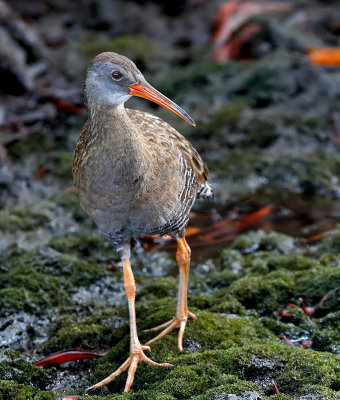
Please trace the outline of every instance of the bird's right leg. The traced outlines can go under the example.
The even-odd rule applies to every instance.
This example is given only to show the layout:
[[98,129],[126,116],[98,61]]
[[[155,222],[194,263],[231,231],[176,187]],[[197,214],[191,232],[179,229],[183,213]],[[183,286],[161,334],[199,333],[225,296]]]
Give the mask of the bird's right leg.
[[183,337],[188,319],[196,319],[196,315],[192,313],[188,310],[187,303],[188,279],[189,279],[190,259],[191,251],[186,241],[184,236],[177,240],[177,247],[176,258],[179,268],[179,285],[176,315],[169,321],[147,331],[155,331],[163,329],[157,336],[147,342],[146,345],[152,344],[177,328],[179,328],[178,339],[178,347],[181,352],[183,348],[182,344],[183,342]]
[[172,364],[165,363],[159,364],[148,358],[144,353],[144,351],[150,351],[150,346],[141,346],[137,333],[135,306],[135,282],[129,259],[122,259],[123,266],[124,286],[128,302],[130,326],[130,354],[127,360],[114,372],[106,378],[85,390],[85,394],[97,388],[108,384],[118,375],[129,367],[127,380],[125,387],[125,392],[129,391],[132,385],[137,367],[139,362],[143,361],[155,366],[169,367]]

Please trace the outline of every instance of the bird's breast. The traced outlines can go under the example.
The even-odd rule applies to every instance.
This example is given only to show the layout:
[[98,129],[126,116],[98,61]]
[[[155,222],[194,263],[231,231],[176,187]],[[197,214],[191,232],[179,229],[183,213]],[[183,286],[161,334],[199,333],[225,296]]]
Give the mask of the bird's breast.
[[152,143],[143,135],[138,135],[138,132],[125,127],[118,129],[116,125],[117,132],[91,138],[80,138],[81,143],[80,150],[76,151],[74,165],[74,179],[81,205],[103,232],[108,233],[125,230],[131,235],[162,231],[163,227],[171,228],[178,225],[179,221],[185,221],[193,202],[196,192],[194,187],[193,176],[189,177],[187,166],[176,147],[158,146],[157,142]]

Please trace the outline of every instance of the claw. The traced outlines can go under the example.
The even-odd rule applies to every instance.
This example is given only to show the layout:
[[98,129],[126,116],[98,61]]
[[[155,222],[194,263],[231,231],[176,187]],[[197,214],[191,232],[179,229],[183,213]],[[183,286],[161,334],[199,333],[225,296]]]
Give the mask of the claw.
[[193,313],[189,311],[188,310],[187,314],[190,319],[197,319],[197,318],[196,314]]

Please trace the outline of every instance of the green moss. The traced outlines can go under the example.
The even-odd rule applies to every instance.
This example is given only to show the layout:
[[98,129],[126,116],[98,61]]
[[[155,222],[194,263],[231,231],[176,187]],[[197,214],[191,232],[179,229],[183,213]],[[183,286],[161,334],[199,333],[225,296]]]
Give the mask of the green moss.
[[231,269],[227,268],[226,268],[221,271],[212,271],[206,276],[205,280],[205,284],[209,285],[209,287],[216,289],[216,290],[221,288],[228,287],[233,282],[237,279],[237,275]]
[[240,236],[233,242],[232,247],[234,249],[240,251],[244,253],[250,253],[256,251],[272,251],[276,250],[282,253],[286,253],[294,249],[294,243],[292,238],[286,235],[274,232],[271,232],[268,234],[262,231],[252,231],[248,233]]
[[299,395],[304,396],[312,396],[313,399],[320,400],[338,400],[340,397],[339,390],[337,389],[333,390],[320,385],[318,385],[307,384],[303,386],[299,392]]
[[227,269],[230,270],[235,271],[235,275],[240,273],[242,269],[243,261],[243,257],[240,253],[240,252],[230,248],[226,248],[222,250],[217,266],[223,269]]
[[[99,277],[109,274],[105,267],[90,263],[83,259],[79,259],[70,255],[61,253],[46,247],[45,249],[33,252],[29,252],[19,255],[13,257],[4,263],[4,268],[8,271],[6,276],[2,279],[4,283],[12,284],[16,285],[16,279],[20,280],[20,275],[25,274],[26,271],[30,271],[33,276],[37,274],[37,285],[44,286],[50,287],[52,282],[56,282],[54,277],[61,277],[61,282],[67,285],[67,280],[74,285],[87,285],[96,281]],[[48,278],[51,278],[51,282],[45,282]],[[29,288],[30,281],[27,281],[27,287]],[[51,287],[52,291],[56,288]]]
[[177,293],[178,287],[178,280],[173,277],[159,277],[149,281],[140,292],[137,293],[137,301],[147,298],[148,299],[160,298],[169,297],[175,297]]
[[73,153],[71,152],[63,152],[57,151],[59,152],[50,152],[49,155],[49,165],[51,166],[51,170],[54,175],[55,176],[60,178],[71,177],[72,175],[72,171]]
[[340,328],[340,310],[336,310],[338,311],[328,313],[321,321],[322,327],[327,329],[328,328]]
[[25,311],[32,312],[37,304],[37,300],[35,295],[31,293],[27,290],[22,288],[4,288],[0,290],[0,307],[1,315],[5,316],[21,311]]
[[323,329],[322,331],[318,331],[313,334],[312,338],[313,344],[313,348],[334,353],[340,354],[340,331],[337,329]]
[[55,394],[45,391],[38,392],[38,390],[33,387],[29,385],[18,384],[17,382],[6,380],[0,380],[0,399],[3,400],[55,400]]
[[0,380],[14,381],[19,384],[32,385],[36,388],[43,389],[49,384],[53,382],[56,377],[56,371],[52,369],[48,371],[34,366],[30,363],[23,359],[19,359],[18,354],[13,352],[7,352],[5,353],[1,352],[0,367]]
[[89,226],[89,221],[88,217],[85,212],[81,209],[78,196],[74,193],[72,194],[60,192],[52,195],[52,201],[54,201],[58,207],[61,207],[64,211],[65,214],[72,218],[76,221]]
[[[234,346],[224,350],[207,351],[179,356],[173,360],[174,367],[170,369],[155,368],[143,365],[139,367],[134,388],[138,390],[143,389],[145,382],[149,382],[147,391],[167,394],[177,399],[193,398],[198,400],[214,398],[212,395],[223,392],[240,394],[248,390],[253,390],[263,393],[262,384],[270,379],[275,379],[279,387],[284,389],[284,393],[296,394],[305,393],[312,393],[311,385],[322,388],[325,393],[330,393],[338,388],[340,376],[339,363],[339,358],[326,353],[320,353],[309,350],[300,349],[273,342],[255,344],[246,340],[243,346]],[[109,365],[101,360],[101,371],[108,373]],[[123,382],[113,384],[116,390]],[[144,398],[143,391],[140,398]]]
[[34,211],[29,208],[15,208],[10,210],[0,211],[0,230],[4,231],[15,232],[19,230],[32,230],[46,223],[50,220],[49,215],[44,211]]
[[253,276],[241,278],[231,285],[229,289],[230,294],[234,296],[247,308],[254,308],[259,312],[264,314],[272,312],[287,304],[291,300],[294,295],[293,289],[294,283],[294,274],[288,272],[284,273],[280,272],[272,272],[264,278],[260,276]]
[[93,318],[95,321],[87,320],[79,322],[69,317],[65,318],[51,328],[51,338],[48,342],[44,344],[44,353],[46,354],[55,352],[67,348],[78,348],[80,343],[82,344],[82,348],[89,349],[95,349],[99,350],[109,348],[114,345],[123,337],[129,334],[128,320],[117,316],[112,316],[106,319],[106,323],[98,318]]
[[216,112],[211,116],[211,120],[204,129],[206,129],[213,133],[214,132],[219,129],[224,128],[229,130],[235,128],[238,124],[242,116],[242,112],[243,112],[247,103],[247,98],[242,98],[236,97],[228,102],[227,104],[223,106]]
[[198,295],[194,296],[189,296],[189,303],[190,307],[194,307],[200,310],[207,310],[211,311],[215,313],[232,314],[236,314],[242,317],[245,313],[245,309],[238,300],[234,297],[230,295],[223,289],[215,292],[214,295],[208,295],[202,296]]
[[[240,317],[236,315],[226,316],[222,314],[217,314],[209,312],[199,311],[191,307],[191,310],[197,313],[197,319],[188,321],[184,337],[184,352],[195,353],[215,349],[223,349],[238,345],[242,345],[247,339],[256,342],[273,337],[269,331],[256,319],[251,317]],[[165,360],[171,363],[173,357],[177,357],[178,353],[177,346],[177,341],[178,330],[177,330],[152,346],[158,361]],[[161,310],[155,311],[152,316],[146,318],[142,327],[151,328],[169,320],[174,312],[174,307],[171,311]],[[155,331],[148,333],[143,333],[142,337],[145,341],[155,336]]]
[[102,236],[94,231],[94,232],[90,230],[85,232],[80,232],[76,234],[68,235],[64,237],[52,239],[49,243],[50,247],[61,253],[66,253],[80,258],[85,261],[93,263],[103,263],[108,264],[119,259],[111,243]]
[[113,276],[111,278],[120,280],[121,277],[108,270],[106,265],[101,265],[90,263],[67,254],[63,254],[49,248],[33,252],[27,252],[21,255],[16,254],[6,261],[2,266],[3,273],[0,276],[0,310],[5,315],[20,311],[33,312],[44,312],[43,310],[56,306],[67,308],[77,307],[77,299],[73,300],[70,296],[70,290],[74,293],[76,287],[87,287],[97,281],[98,279]]
[[221,369],[212,364],[208,365],[196,364],[198,365],[193,365],[179,366],[169,371],[163,382],[157,385],[157,388],[160,392],[172,394],[176,399],[187,399],[195,397],[207,391],[208,388],[219,386],[226,381],[225,377],[221,373]]
[[338,226],[336,230],[327,238],[322,241],[319,247],[319,254],[328,253],[339,255],[340,251],[340,227]]
[[241,395],[248,391],[257,392],[260,394],[262,393],[262,389],[257,385],[255,383],[244,380],[239,379],[237,376],[228,374],[230,375],[224,375],[222,380],[226,381],[221,385],[208,390],[203,394],[194,397],[193,400],[214,400],[220,396],[221,400],[222,399],[229,394]]
[[340,375],[339,358],[326,353],[321,353],[287,346],[283,344],[273,342],[269,344],[248,344],[243,347],[235,347],[228,349],[222,357],[225,357],[226,363],[226,371],[242,376],[245,379],[256,379],[263,380],[268,375],[275,379],[279,387],[285,388],[285,392],[298,393],[302,385],[317,384],[326,386],[330,388],[335,388],[339,383]]
[[[289,254],[289,246],[293,246],[293,242],[288,238],[283,236],[282,240],[272,241],[273,235],[267,235],[262,232],[256,232],[240,236],[233,245],[234,249],[246,254],[238,261],[240,273],[247,275],[232,283],[228,289],[228,293],[237,298],[246,308],[255,309],[263,313],[273,313],[299,297],[303,297],[307,305],[315,305],[327,292],[328,298],[323,302],[322,311],[317,309],[317,313],[324,313],[336,310],[339,305],[338,287],[340,282],[340,270],[338,266],[326,265],[322,264],[316,259],[312,259],[295,253]],[[278,250],[287,254],[281,255],[269,251]]]

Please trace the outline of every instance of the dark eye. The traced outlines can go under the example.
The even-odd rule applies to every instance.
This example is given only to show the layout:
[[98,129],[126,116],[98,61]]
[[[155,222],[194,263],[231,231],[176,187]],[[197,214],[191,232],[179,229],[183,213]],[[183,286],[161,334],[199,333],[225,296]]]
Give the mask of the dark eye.
[[118,80],[121,78],[122,78],[122,73],[119,71],[113,71],[112,74],[113,79]]

